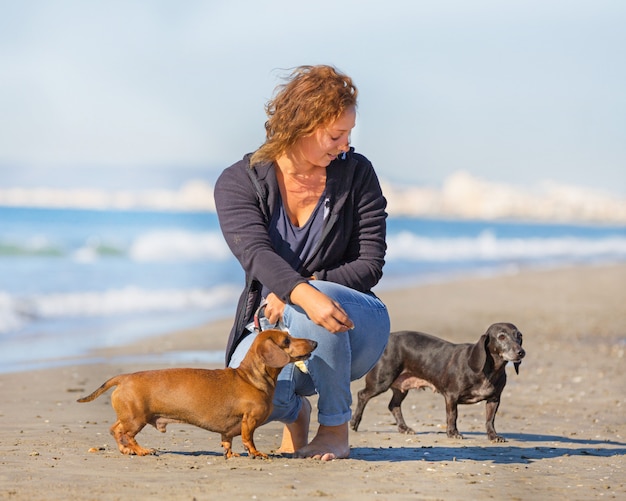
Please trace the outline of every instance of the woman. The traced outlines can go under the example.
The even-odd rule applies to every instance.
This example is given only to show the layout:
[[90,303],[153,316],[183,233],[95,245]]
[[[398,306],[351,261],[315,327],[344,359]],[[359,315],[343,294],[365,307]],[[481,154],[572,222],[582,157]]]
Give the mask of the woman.
[[[246,286],[240,298],[235,321],[226,349],[226,364],[237,367],[249,347],[255,334],[252,319],[263,300],[266,325],[281,322],[294,336],[315,339],[319,344],[303,370],[291,364],[283,369],[276,387],[273,412],[268,421],[277,420],[286,424],[279,452],[326,460],[349,457],[348,425],[351,415],[350,381],[360,378],[377,362],[387,342],[390,328],[386,307],[370,290],[381,279],[386,247],[386,203],[371,163],[348,146],[356,118],[357,90],[350,78],[332,67],[320,65],[298,67],[267,104],[266,141],[261,147],[224,171],[215,185],[215,201],[221,228],[228,245],[241,264],[246,274]],[[318,432],[309,444],[308,437],[311,406],[306,397],[318,393]]]

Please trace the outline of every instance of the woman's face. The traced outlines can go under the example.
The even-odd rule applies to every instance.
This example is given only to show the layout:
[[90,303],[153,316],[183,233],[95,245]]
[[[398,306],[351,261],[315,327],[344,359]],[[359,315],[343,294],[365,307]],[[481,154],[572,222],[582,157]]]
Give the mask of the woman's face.
[[353,107],[345,110],[337,120],[326,126],[322,126],[315,130],[313,134],[301,138],[296,145],[303,160],[311,165],[321,167],[326,167],[340,154],[349,150],[350,133],[355,126],[356,116],[356,111]]

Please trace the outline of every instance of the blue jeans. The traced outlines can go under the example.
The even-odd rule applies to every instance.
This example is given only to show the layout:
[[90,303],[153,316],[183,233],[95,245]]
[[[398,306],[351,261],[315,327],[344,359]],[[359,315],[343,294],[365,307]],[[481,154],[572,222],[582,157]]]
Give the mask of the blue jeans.
[[[339,303],[356,326],[350,331],[334,334],[312,322],[300,307],[286,304],[282,320],[292,336],[316,340],[319,344],[306,364],[309,374],[302,373],[294,364],[287,365],[279,375],[273,402],[274,406],[268,421],[295,422],[302,404],[301,396],[318,395],[318,423],[327,426],[335,426],[350,421],[352,400],[349,382],[360,378],[370,370],[382,355],[390,334],[390,321],[386,307],[375,295],[362,293],[336,283],[312,280],[310,284]],[[238,367],[257,334],[251,333],[242,340],[232,356],[229,367]]]

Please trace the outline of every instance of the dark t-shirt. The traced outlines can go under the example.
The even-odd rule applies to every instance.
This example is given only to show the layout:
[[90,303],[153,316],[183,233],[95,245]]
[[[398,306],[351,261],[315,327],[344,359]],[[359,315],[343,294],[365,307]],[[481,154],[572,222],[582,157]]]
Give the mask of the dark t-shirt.
[[[281,196],[277,201],[277,205],[269,224],[269,235],[275,250],[294,270],[299,271],[302,265],[312,254],[321,237],[324,221],[327,214],[325,193],[322,195],[308,220],[301,228],[293,225],[286,212]],[[263,285],[262,295],[265,297],[271,292]]]

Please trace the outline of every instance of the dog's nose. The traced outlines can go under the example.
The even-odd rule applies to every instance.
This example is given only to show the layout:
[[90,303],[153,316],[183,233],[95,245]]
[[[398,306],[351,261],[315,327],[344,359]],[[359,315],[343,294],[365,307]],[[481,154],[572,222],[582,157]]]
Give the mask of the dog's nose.
[[524,349],[520,349],[518,352],[518,357],[520,358],[524,358],[525,356],[525,351]]

